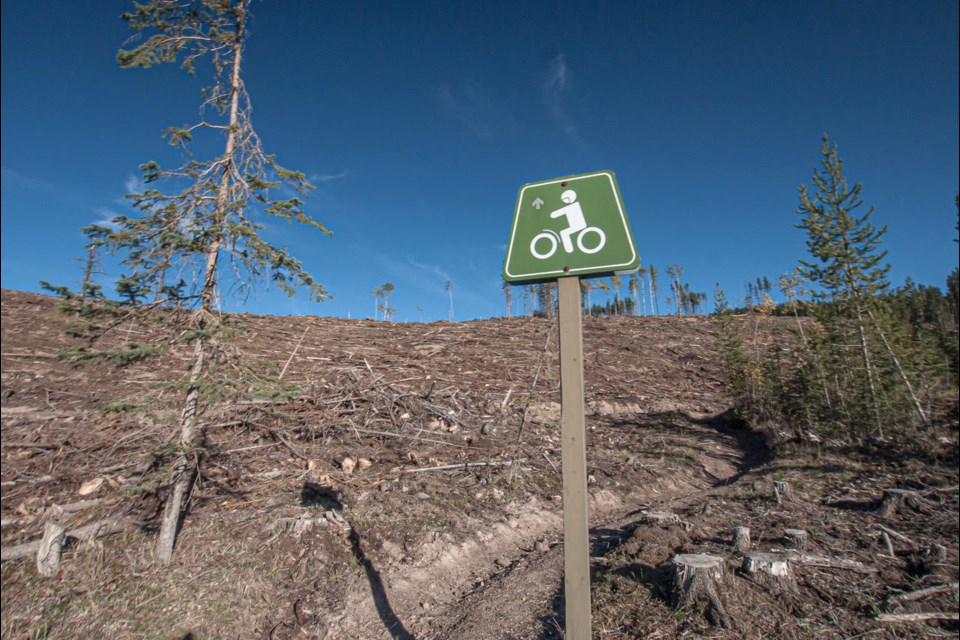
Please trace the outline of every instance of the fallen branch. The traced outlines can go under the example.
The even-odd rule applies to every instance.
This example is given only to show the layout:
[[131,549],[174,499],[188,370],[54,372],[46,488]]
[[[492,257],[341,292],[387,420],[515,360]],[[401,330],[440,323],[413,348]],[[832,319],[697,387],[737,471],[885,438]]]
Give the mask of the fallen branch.
[[302,335],[284,365],[278,376],[278,380],[282,380],[285,373],[300,347],[310,327],[309,328],[309,324],[304,330]]
[[539,353],[532,383],[524,405],[517,436],[516,443],[518,446],[522,440],[526,424],[528,410],[536,388],[544,358],[544,356],[548,351],[555,323],[551,323],[548,330],[543,350]]
[[887,527],[881,524],[875,524],[879,529],[889,535],[899,539],[910,544],[913,544],[913,542],[910,538]]
[[542,453],[544,457],[551,466],[556,473],[559,474],[561,473],[557,466],[556,465],[549,457],[545,449]]
[[889,605],[905,602],[918,600],[934,594],[947,592],[960,591],[960,583],[955,582],[937,585],[914,591],[888,596],[885,600],[885,607],[889,609]]
[[63,444],[58,444],[46,442],[37,442],[18,441],[14,442],[3,442],[2,446],[5,448],[21,448],[45,450],[52,450],[61,448]]
[[788,553],[787,557],[794,563],[818,567],[842,569],[854,571],[860,573],[875,573],[877,569],[867,566],[860,562],[846,559],[840,559],[810,554],[800,553]]
[[947,620],[960,621],[960,613],[934,612],[919,612],[917,613],[908,613],[896,614],[886,613],[878,614],[874,619],[880,622],[908,622],[934,620]]
[[370,435],[389,437],[399,439],[409,439],[436,444],[461,448],[468,448],[466,445],[427,438],[422,438],[419,434],[415,435],[402,434],[382,431],[372,430],[357,427],[353,427],[354,431]]
[[19,357],[32,358],[53,359],[57,358],[57,354],[41,353],[43,352],[30,353],[2,352],[0,356],[7,357]]
[[881,531],[881,541],[887,549],[888,553],[891,558],[896,558],[895,550],[894,549],[890,537],[886,531]]
[[84,500],[64,505],[57,505],[63,514],[71,514],[90,508],[104,504],[108,500],[100,498],[102,499],[94,499]]
[[[66,532],[66,537],[81,540],[90,540],[137,528],[141,525],[139,521],[127,518],[119,517],[110,518]],[[40,547],[41,539],[31,542],[0,549],[0,562],[6,562],[29,556],[35,555]]]
[[305,461],[309,462],[310,458],[303,454],[288,441],[286,437],[279,431],[259,422],[250,420],[245,423],[254,426],[267,432],[279,441],[293,456]]
[[[508,461],[496,462],[489,461],[485,462],[468,462],[455,464],[430,467],[423,467],[403,470],[404,473],[415,473],[435,471],[455,470],[473,468],[506,468],[513,465],[515,461]],[[515,462],[525,462],[527,459],[522,459]]]

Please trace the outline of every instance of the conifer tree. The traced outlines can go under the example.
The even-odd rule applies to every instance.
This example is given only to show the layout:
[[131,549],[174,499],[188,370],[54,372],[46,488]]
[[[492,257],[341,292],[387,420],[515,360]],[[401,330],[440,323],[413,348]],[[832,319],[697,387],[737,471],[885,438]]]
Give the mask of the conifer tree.
[[[252,106],[241,75],[249,14],[249,0],[155,0],[133,6],[134,10],[121,16],[136,33],[127,43],[132,48],[120,50],[116,58],[121,68],[148,68],[161,63],[179,62],[192,76],[198,66],[211,74],[211,84],[204,90],[200,122],[164,131],[170,144],[185,151],[198,133],[222,136],[223,152],[209,161],[190,157],[179,168],[165,169],[152,160],[141,165],[146,190],[128,196],[141,214],[135,218],[117,217],[118,229],[109,236],[109,249],[123,254],[132,292],[164,291],[165,273],[172,267],[194,276],[194,290],[190,300],[197,307],[192,319],[194,349],[179,427],[179,450],[156,549],[159,560],[170,561],[181,518],[195,477],[200,453],[197,447],[201,388],[219,320],[215,310],[219,293],[221,258],[228,254],[235,279],[231,286],[247,292],[266,279],[288,294],[305,287],[313,300],[324,300],[329,295],[284,248],[271,245],[259,233],[263,226],[255,221],[256,214],[301,223],[329,236],[330,231],[305,213],[302,198],[311,187],[303,173],[281,167],[274,156],[266,153],[251,122]],[[278,198],[285,188],[297,195]],[[171,191],[160,191],[160,183],[167,183]]]
[[80,229],[88,237],[88,242],[85,246],[87,253],[80,293],[81,303],[85,303],[87,299],[98,299],[103,297],[100,286],[94,282],[94,276],[99,265],[100,252],[109,240],[111,229],[101,225],[93,224]]
[[597,279],[596,284],[597,288],[606,293],[606,305],[609,306],[609,295],[611,288],[609,284],[603,279]]
[[862,185],[856,182],[851,188],[844,175],[844,168],[835,146],[824,134],[821,149],[821,168],[813,170],[813,192],[805,185],[800,186],[797,213],[803,218],[796,226],[807,233],[806,245],[814,261],[800,260],[799,275],[821,286],[817,296],[821,301],[830,301],[842,310],[849,310],[855,325],[863,368],[878,437],[883,435],[878,388],[868,340],[865,315],[869,317],[909,392],[919,416],[926,423],[926,416],[913,390],[910,382],[889,345],[869,305],[875,295],[886,290],[889,265],[882,262],[888,253],[879,249],[887,227],[877,228],[870,221],[874,207],[860,214]]
[[619,276],[614,276],[610,278],[610,286],[613,290],[614,294],[614,312],[617,316],[621,314],[622,299],[620,295],[620,289],[623,285],[623,279]]

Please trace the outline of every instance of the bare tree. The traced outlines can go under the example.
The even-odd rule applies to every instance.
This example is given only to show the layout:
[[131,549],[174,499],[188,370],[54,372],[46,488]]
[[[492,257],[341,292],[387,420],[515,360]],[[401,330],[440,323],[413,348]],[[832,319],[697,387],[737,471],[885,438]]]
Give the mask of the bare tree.
[[391,320],[394,314],[394,310],[390,303],[390,294],[394,291],[395,287],[392,283],[389,282],[382,284],[381,289],[383,293],[384,300],[382,318],[387,321]]
[[446,280],[445,288],[449,295],[450,308],[449,313],[449,318],[452,323],[454,320],[454,315],[453,292],[453,284],[451,280]]
[[667,273],[672,281],[671,286],[675,294],[674,297],[678,316],[682,315],[682,308],[683,292],[680,280],[684,271],[681,266],[677,264],[673,264],[667,266]]
[[380,299],[382,298],[383,294],[383,290],[381,287],[377,287],[371,292],[375,299],[374,314],[374,320],[376,321],[378,318],[378,312],[381,307]]
[[[330,296],[285,249],[271,246],[258,234],[261,227],[250,219],[252,209],[289,222],[296,221],[329,235],[330,231],[304,213],[301,197],[312,187],[301,172],[287,170],[265,152],[252,124],[250,99],[240,74],[247,31],[249,0],[198,1],[184,0],[156,0],[138,5],[122,17],[137,34],[128,43],[135,46],[119,51],[117,59],[122,68],[148,68],[159,63],[176,62],[193,74],[197,63],[212,72],[212,84],[204,90],[203,120],[190,126],[169,128],[165,133],[171,145],[185,149],[197,133],[208,132],[223,136],[224,152],[209,162],[190,158],[178,169],[164,170],[154,161],[140,166],[147,186],[166,180],[186,187],[178,193],[166,194],[153,187],[128,196],[141,213],[138,218],[117,217],[118,229],[109,236],[110,249],[126,253],[125,264],[134,271],[126,278],[146,290],[154,286],[162,289],[166,272],[175,261],[181,270],[193,272],[199,289],[190,299],[198,306],[191,320],[194,348],[179,425],[179,445],[155,554],[164,563],[171,559],[177,534],[202,454],[198,444],[203,425],[198,425],[202,385],[210,352],[216,340],[219,318],[215,312],[222,254],[228,249],[236,285],[242,292],[267,279],[290,295],[300,286],[308,289],[312,299],[321,300]],[[281,200],[270,195],[283,184],[297,195]]]
[[659,293],[657,285],[657,279],[658,273],[656,269],[653,265],[649,265],[647,273],[649,280],[650,308],[652,314],[659,315],[659,308],[658,299]]

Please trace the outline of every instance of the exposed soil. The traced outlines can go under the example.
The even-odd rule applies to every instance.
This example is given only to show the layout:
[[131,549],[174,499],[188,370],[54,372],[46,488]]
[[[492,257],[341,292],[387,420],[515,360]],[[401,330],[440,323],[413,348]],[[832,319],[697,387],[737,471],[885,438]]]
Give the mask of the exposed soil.
[[[123,366],[107,361],[72,369],[56,355],[78,343],[66,331],[78,322],[41,295],[2,291],[2,638],[560,638],[564,627],[557,334],[554,320],[523,318],[423,325],[307,317],[227,316],[203,422],[207,426],[198,479],[171,566],[162,567],[150,559],[171,456],[189,345],[178,341],[162,353]],[[735,420],[714,351],[714,326],[708,318],[585,318],[584,327],[594,638],[850,638],[957,637],[958,528],[958,430],[955,421],[885,442],[851,444],[789,440],[773,428],[760,432]],[[720,594],[726,627],[715,626],[708,602],[674,610],[667,567],[677,553],[707,553],[723,557],[729,577]],[[57,520],[69,531],[107,519],[128,522],[125,532],[84,541],[68,535],[58,576],[40,578],[33,555],[10,561],[11,550],[42,537],[45,521]],[[786,554],[785,528],[805,529],[811,538],[802,556],[790,556],[791,579],[773,582],[743,571],[731,537],[734,526],[750,527],[755,549]],[[94,346],[107,351],[127,343],[156,344],[171,336],[170,316],[124,321]],[[880,502],[889,487],[911,490],[897,510]],[[787,482],[794,500],[776,500],[774,481]],[[909,613],[941,613],[937,618],[912,621],[889,617]]]

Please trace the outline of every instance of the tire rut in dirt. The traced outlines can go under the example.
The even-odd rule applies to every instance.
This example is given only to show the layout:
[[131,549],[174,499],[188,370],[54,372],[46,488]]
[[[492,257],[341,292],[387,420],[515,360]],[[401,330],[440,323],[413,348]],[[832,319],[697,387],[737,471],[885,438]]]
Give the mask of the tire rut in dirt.
[[[438,615],[433,624],[419,629],[418,637],[429,638],[461,637],[488,640],[507,638],[536,638],[540,640],[561,640],[565,626],[563,578],[563,545],[559,542],[546,551],[525,553],[499,572],[492,574],[458,600],[451,611]],[[724,477],[714,476],[704,467],[706,486],[664,496],[654,501],[644,500],[642,494],[634,494],[637,502],[594,517],[590,531],[591,549],[591,573],[596,575],[605,568],[605,556],[620,546],[644,520],[642,514],[647,512],[679,509],[690,503],[718,495],[749,473],[769,461],[771,453],[764,436],[746,428],[728,412],[713,417],[700,419],[683,416],[687,429],[713,447],[707,455],[728,463],[733,472]],[[562,541],[562,529],[553,534]]]

